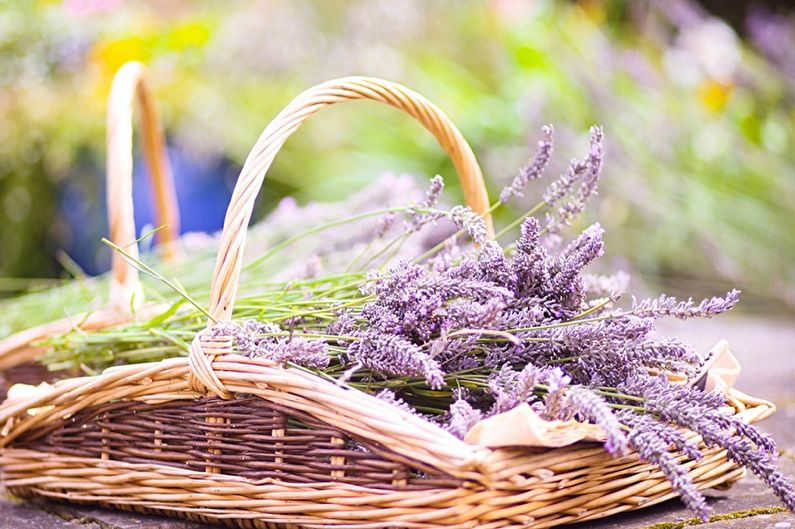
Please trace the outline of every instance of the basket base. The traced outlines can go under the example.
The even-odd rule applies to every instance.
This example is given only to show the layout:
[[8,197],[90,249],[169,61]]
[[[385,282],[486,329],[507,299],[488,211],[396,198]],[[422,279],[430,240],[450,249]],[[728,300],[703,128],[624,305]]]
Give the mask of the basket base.
[[[539,483],[533,490],[497,491],[474,487],[447,489],[388,491],[331,482],[308,484],[285,483],[272,480],[256,484],[239,477],[93,459],[60,456],[56,454],[19,449],[3,449],[0,458],[4,471],[2,476],[11,494],[23,497],[35,497],[187,519],[195,521],[248,529],[275,528],[342,529],[370,529],[393,527],[425,529],[485,529],[510,528],[541,529],[559,525],[593,520],[618,513],[647,507],[675,497],[665,479],[636,465],[633,476],[611,482],[617,486],[605,489],[605,484],[591,483],[579,492],[556,481]],[[724,452],[714,450],[690,470],[699,490],[736,482],[746,472],[726,461]]]

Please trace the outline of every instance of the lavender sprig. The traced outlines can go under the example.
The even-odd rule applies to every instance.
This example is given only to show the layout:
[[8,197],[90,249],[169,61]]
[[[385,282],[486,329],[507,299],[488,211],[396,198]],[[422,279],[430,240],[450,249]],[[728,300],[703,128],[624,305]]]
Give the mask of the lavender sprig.
[[412,214],[404,229],[408,232],[418,231],[424,226],[437,220],[443,216],[443,213],[439,211],[424,211],[434,207],[437,204],[444,189],[444,181],[440,175],[436,175],[431,179],[429,187],[424,198],[416,206],[412,207]]
[[570,387],[566,393],[564,406],[567,412],[576,416],[582,420],[596,424],[602,427],[606,434],[605,449],[612,455],[617,456],[626,455],[628,448],[628,440],[622,428],[622,424],[604,399],[589,389],[580,386]]
[[566,172],[562,174],[559,178],[551,182],[543,194],[543,200],[546,205],[551,207],[555,205],[573,190],[574,186],[584,175],[588,167],[585,163],[575,159],[572,159]]
[[728,311],[734,307],[739,300],[740,291],[734,288],[723,297],[714,297],[703,300],[696,306],[691,298],[680,302],[676,298],[662,295],[658,298],[638,301],[633,298],[632,313],[639,316],[652,317],[657,318],[667,316],[683,319],[698,317],[709,318]]
[[723,406],[726,398],[721,394],[704,392],[695,388],[671,384],[663,377],[637,377],[629,378],[624,385],[626,392],[643,396],[645,409],[662,420],[691,430],[699,434],[707,446],[718,446],[725,449],[729,459],[749,469],[765,481],[788,508],[795,511],[795,489],[776,466],[775,444],[755,428],[728,414]]
[[472,239],[478,245],[483,245],[488,239],[488,232],[483,218],[468,207],[459,205],[453,207],[450,211],[450,218],[457,227],[466,231]]
[[539,368],[528,364],[518,372],[506,364],[492,374],[488,383],[491,395],[494,401],[488,415],[493,415],[507,411],[523,403],[541,402],[535,394],[536,384],[548,377],[549,368]]
[[374,331],[363,331],[359,336],[359,340],[352,343],[348,349],[348,353],[354,361],[376,373],[387,376],[395,377],[416,376],[424,377],[427,383],[431,388],[438,389],[444,385],[444,373],[438,363],[414,344],[399,336],[385,334]]
[[[695,513],[700,520],[704,522],[708,521],[710,510],[702,494],[698,491],[689,474],[687,469],[677,461],[677,454],[671,452],[673,435],[651,417],[631,412],[622,414],[623,423],[630,425],[631,429],[627,437],[628,443],[642,458],[656,465],[662,472],[688,508]],[[694,455],[693,448],[689,446],[688,450]]]
[[536,153],[529,163],[520,170],[510,185],[504,188],[500,194],[500,203],[506,203],[514,196],[523,196],[523,191],[530,181],[538,179],[542,177],[550,159],[553,151],[553,129],[552,125],[545,125],[542,129],[542,139],[538,141]]
[[554,419],[563,417],[566,403],[565,398],[571,379],[561,368],[555,367],[547,374],[545,382],[547,386],[547,394],[544,401],[545,407],[544,413],[547,418]]
[[232,336],[239,352],[245,356],[265,358],[280,363],[293,363],[304,367],[322,369],[329,365],[330,360],[325,339],[309,339],[291,336],[277,336],[283,333],[279,326],[273,323],[250,320],[245,320],[241,326],[233,323],[216,325],[211,332],[216,336]]
[[[547,224],[545,231],[551,234],[557,234],[564,226],[569,226],[578,215],[583,212],[589,199],[597,193],[599,179],[603,163],[603,131],[601,127],[593,126],[590,132],[590,153],[584,162],[573,161],[570,171],[574,171],[572,178],[583,178],[575,197],[559,208],[557,217],[552,217]],[[550,194],[549,198],[557,200],[563,197],[556,194]],[[568,178],[566,181],[568,186]]]
[[483,418],[483,413],[479,410],[473,408],[470,403],[463,399],[458,399],[451,404],[450,409],[450,418],[446,429],[458,438],[463,439],[466,433],[478,422]]

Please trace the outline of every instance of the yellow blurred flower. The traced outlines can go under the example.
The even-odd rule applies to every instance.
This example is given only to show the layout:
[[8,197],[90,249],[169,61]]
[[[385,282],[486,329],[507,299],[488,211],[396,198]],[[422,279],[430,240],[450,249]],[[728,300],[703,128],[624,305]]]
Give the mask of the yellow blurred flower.
[[189,48],[201,47],[209,40],[210,34],[210,30],[207,25],[200,22],[191,22],[175,27],[169,34],[167,40],[167,45],[170,50],[178,51],[182,51]]
[[713,80],[708,80],[699,87],[699,97],[703,105],[712,112],[719,112],[725,107],[732,95],[734,90],[734,85],[730,83],[723,83]]
[[149,50],[143,38],[139,36],[130,36],[110,41],[100,41],[96,43],[90,55],[92,62],[100,68],[102,72],[112,76],[123,64],[132,60],[145,61],[149,58]]

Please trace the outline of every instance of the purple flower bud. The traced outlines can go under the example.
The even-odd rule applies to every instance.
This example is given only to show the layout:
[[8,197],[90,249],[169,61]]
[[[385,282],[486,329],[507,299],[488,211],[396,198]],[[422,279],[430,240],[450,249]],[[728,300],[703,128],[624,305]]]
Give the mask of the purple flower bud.
[[450,418],[446,429],[458,438],[463,439],[466,433],[477,423],[483,418],[482,412],[473,408],[466,400],[460,399],[452,403],[450,407]]
[[698,305],[694,304],[692,298],[681,302],[675,298],[662,295],[658,298],[639,301],[633,298],[632,313],[637,315],[658,318],[666,316],[670,316],[680,319],[686,319],[694,317],[709,317],[726,312],[734,307],[739,300],[740,290],[733,289],[722,298],[718,297],[702,300]]
[[416,211],[434,207],[438,201],[444,188],[444,183],[441,176],[437,175],[431,179],[429,188],[423,200],[415,206],[416,210],[413,212],[410,220],[406,226],[406,231],[411,232],[417,231],[424,226],[437,220],[443,216],[441,212]]
[[503,204],[507,202],[514,196],[523,196],[522,192],[530,181],[541,178],[553,152],[553,127],[550,125],[545,125],[542,129],[542,139],[538,142],[536,153],[529,163],[519,171],[510,186],[505,187],[500,194],[500,200]]
[[348,349],[348,353],[354,362],[360,363],[361,365],[379,375],[389,377],[420,376],[425,378],[428,385],[435,389],[439,389],[444,386],[444,374],[438,363],[426,353],[422,352],[418,346],[399,336],[380,333],[371,330],[362,332],[359,336],[360,340],[352,343]]
[[485,223],[482,217],[476,213],[469,207],[460,205],[453,207],[450,211],[450,218],[457,227],[466,231],[472,239],[478,245],[483,245],[488,239],[488,234]]

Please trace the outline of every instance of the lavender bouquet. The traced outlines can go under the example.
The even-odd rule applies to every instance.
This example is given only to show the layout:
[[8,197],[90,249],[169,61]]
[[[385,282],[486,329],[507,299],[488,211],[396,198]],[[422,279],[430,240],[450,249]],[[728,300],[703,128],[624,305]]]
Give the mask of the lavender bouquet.
[[[519,225],[519,238],[506,246],[488,238],[483,219],[462,205],[447,209],[437,206],[444,182],[435,176],[424,199],[407,207],[385,209],[370,241],[352,253],[345,247],[325,254],[347,255],[347,265],[327,256],[328,267],[303,279],[265,281],[236,304],[235,322],[215,327],[218,334],[234,336],[238,352],[296,366],[385,399],[441,426],[461,438],[478,422],[526,403],[545,419],[574,419],[599,425],[606,433],[605,450],[618,457],[633,449],[643,458],[659,467],[687,506],[704,520],[710,510],[688,474],[686,462],[703,457],[697,443],[683,433],[684,429],[697,433],[708,447],[722,447],[729,459],[759,475],[791,510],[795,510],[795,491],[776,465],[776,446],[768,436],[732,415],[724,394],[702,390],[695,383],[705,361],[690,346],[675,339],[662,339],[655,335],[655,320],[663,317],[690,318],[715,316],[732,308],[738,302],[738,290],[697,303],[666,297],[633,301],[627,308],[618,307],[630,279],[623,273],[603,277],[585,272],[604,252],[603,229],[595,223],[566,245],[560,245],[561,235],[597,191],[603,156],[603,130],[593,127],[587,157],[572,161],[565,173],[550,183],[538,204],[498,234],[498,238]],[[72,333],[53,340],[48,362],[53,369],[78,365],[89,372],[117,362],[151,360],[187,353],[191,337],[204,326],[206,312],[185,291],[175,286],[180,296],[169,311],[149,321],[105,331]],[[553,128],[545,127],[534,156],[502,193],[494,209],[523,193],[529,181],[542,178],[553,151]],[[404,250],[408,239],[447,229],[452,234],[420,256]],[[290,247],[303,238],[297,235],[281,242],[267,256],[289,257]],[[362,219],[361,215],[327,224],[336,230]],[[143,264],[134,263],[161,282],[174,284]],[[305,236],[322,233],[322,226],[310,229]]]

